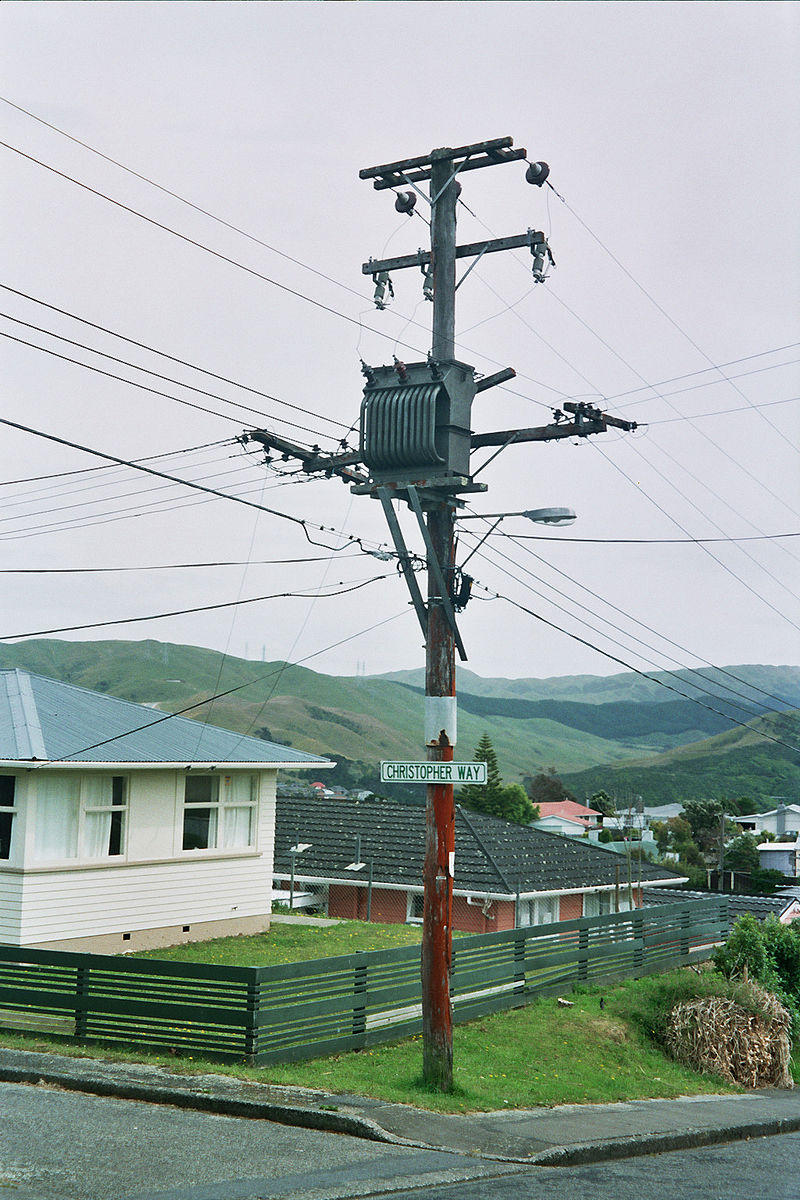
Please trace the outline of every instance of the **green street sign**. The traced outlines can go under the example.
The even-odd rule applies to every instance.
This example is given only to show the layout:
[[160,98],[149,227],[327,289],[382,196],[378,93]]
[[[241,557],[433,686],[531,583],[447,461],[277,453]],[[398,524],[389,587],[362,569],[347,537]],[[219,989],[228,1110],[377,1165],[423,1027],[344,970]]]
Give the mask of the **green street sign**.
[[381,782],[433,784],[485,784],[487,780],[487,762],[452,762],[430,761],[419,762],[407,761],[381,761]]

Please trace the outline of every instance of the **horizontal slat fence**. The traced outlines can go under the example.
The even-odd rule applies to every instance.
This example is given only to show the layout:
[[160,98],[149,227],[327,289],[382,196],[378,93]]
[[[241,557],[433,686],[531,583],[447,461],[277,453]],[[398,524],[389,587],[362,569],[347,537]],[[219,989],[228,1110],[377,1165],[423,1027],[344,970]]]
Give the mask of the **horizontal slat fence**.
[[[301,1059],[357,1048],[421,1032],[421,991],[418,947],[366,952],[271,967],[227,967],[0,946],[0,1028],[41,1031],[81,1041],[133,1045],[169,1052],[263,1063]],[[453,940],[453,1020],[463,1021],[528,1002],[533,997],[567,991],[576,985],[644,975],[705,957],[727,934],[727,898],[725,896]]]

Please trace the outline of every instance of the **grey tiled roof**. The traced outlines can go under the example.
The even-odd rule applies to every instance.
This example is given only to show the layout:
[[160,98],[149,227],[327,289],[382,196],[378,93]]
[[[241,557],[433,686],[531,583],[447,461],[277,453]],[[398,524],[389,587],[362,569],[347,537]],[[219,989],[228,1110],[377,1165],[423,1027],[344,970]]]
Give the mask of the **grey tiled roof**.
[[[728,894],[729,916],[731,920],[747,912],[763,921],[770,913],[779,916],[792,902],[792,897],[779,895],[765,896],[752,896],[737,894]],[[648,905],[674,903],[678,900],[706,900],[712,893],[696,891],[650,888],[645,892],[644,903]]]
[[151,708],[20,670],[0,670],[0,762],[56,761],[158,763],[289,763],[293,766],[324,764],[327,760],[284,746],[245,736],[183,717],[172,717]]
[[[291,872],[290,846],[306,842],[310,847],[295,856],[295,874],[323,879],[349,879],[366,882],[372,858],[374,883],[421,885],[425,846],[425,809],[421,806],[403,805],[380,800],[339,801],[323,798],[301,799],[278,798],[274,865],[277,875]],[[619,854],[589,842],[510,823],[456,806],[454,887],[479,893],[508,894],[570,890],[600,885],[613,886],[621,867],[621,883],[627,883],[624,859]],[[662,883],[675,878],[675,872],[645,862],[642,866],[642,880]],[[357,872],[345,870],[355,860],[357,840],[360,836],[360,860],[366,865]]]

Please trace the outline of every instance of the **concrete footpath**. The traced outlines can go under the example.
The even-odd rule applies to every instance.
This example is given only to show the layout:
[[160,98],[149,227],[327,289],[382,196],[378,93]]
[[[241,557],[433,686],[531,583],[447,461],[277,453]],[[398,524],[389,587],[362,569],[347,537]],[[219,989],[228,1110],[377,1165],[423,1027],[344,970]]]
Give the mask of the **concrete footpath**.
[[735,1095],[698,1096],[671,1100],[644,1100],[602,1105],[575,1105],[459,1115],[438,1114],[408,1106],[357,1096],[252,1083],[221,1075],[182,1075],[160,1067],[0,1049],[0,1080],[58,1088],[343,1133],[398,1145],[457,1152],[497,1160],[554,1166],[580,1164],[688,1148],[800,1130],[800,1090],[761,1090]]

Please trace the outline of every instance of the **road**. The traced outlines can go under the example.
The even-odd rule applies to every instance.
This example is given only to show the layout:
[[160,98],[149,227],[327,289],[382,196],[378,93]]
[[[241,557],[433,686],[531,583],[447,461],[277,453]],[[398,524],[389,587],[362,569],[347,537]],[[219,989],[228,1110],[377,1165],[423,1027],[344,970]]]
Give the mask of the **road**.
[[15,1084],[0,1084],[0,1193],[12,1200],[337,1200],[389,1196],[397,1200],[509,1200],[631,1200],[653,1195],[668,1200],[800,1200],[800,1133],[732,1145],[573,1168],[532,1168],[451,1154],[393,1146],[335,1134],[263,1122],[203,1114],[167,1107]]

